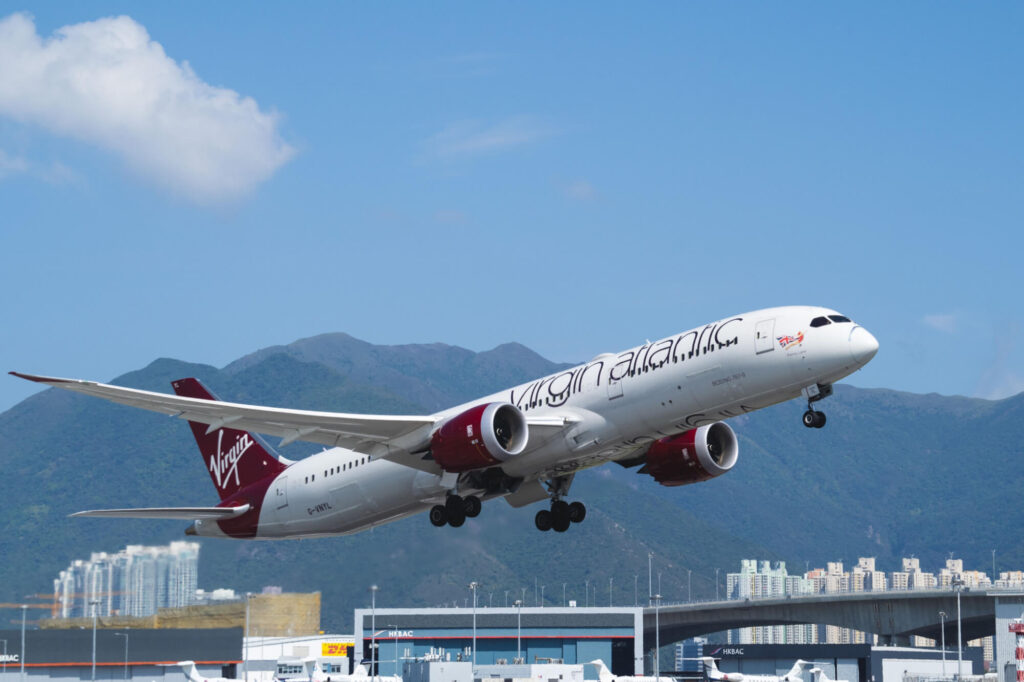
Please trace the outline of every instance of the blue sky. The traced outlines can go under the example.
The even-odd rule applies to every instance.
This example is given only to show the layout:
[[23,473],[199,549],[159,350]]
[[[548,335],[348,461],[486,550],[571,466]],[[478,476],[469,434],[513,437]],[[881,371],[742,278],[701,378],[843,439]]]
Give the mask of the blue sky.
[[[5,2],[0,10],[0,354],[5,369],[106,380],[165,356],[220,366],[260,347],[339,330],[375,343],[443,342],[480,350],[516,340],[557,361],[582,360],[729,315],[771,305],[818,304],[835,307],[867,326],[881,341],[880,353],[850,384],[999,398],[1024,390],[1021,288],[1023,154],[1021,4],[514,3],[48,4],[30,10]],[[0,411],[33,393],[34,386],[10,377],[0,381]]]

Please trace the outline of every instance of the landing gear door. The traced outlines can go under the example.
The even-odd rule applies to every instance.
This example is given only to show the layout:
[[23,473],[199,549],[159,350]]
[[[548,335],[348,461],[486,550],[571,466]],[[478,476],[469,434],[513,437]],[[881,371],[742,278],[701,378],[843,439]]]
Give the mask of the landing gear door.
[[762,320],[756,323],[755,330],[755,353],[759,354],[772,351],[774,348],[774,318],[770,319]]
[[281,476],[275,481],[274,486],[273,498],[275,508],[279,510],[288,507],[287,488],[287,476]]

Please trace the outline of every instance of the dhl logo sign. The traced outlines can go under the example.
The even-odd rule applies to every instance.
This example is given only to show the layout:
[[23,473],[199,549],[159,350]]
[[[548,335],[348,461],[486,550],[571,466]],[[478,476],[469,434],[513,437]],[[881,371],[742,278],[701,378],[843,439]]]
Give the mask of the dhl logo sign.
[[338,657],[349,656],[350,651],[354,646],[354,642],[323,642],[321,646],[321,656],[327,657],[330,656],[340,656]]

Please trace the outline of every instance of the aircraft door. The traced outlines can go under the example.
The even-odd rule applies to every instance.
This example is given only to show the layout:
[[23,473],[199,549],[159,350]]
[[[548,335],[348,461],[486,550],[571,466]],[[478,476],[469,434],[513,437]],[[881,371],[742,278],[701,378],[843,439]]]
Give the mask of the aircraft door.
[[274,483],[274,490],[273,497],[275,509],[280,510],[285,509],[288,505],[287,488],[288,476],[279,476]]
[[608,394],[609,400],[611,400],[622,397],[623,394],[622,379],[612,379],[609,375],[608,384]]
[[774,325],[775,319],[762,320],[756,323],[755,330],[755,349],[756,355],[774,350]]

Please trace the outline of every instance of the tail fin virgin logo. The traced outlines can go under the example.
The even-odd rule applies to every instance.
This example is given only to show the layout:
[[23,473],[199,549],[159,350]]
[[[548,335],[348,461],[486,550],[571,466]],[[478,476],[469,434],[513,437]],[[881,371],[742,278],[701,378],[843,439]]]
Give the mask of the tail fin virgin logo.
[[240,485],[238,466],[240,460],[246,451],[255,443],[247,432],[243,432],[227,452],[222,450],[223,428],[218,433],[217,451],[210,459],[209,467],[218,489],[222,490],[227,486],[232,475],[236,486]]

